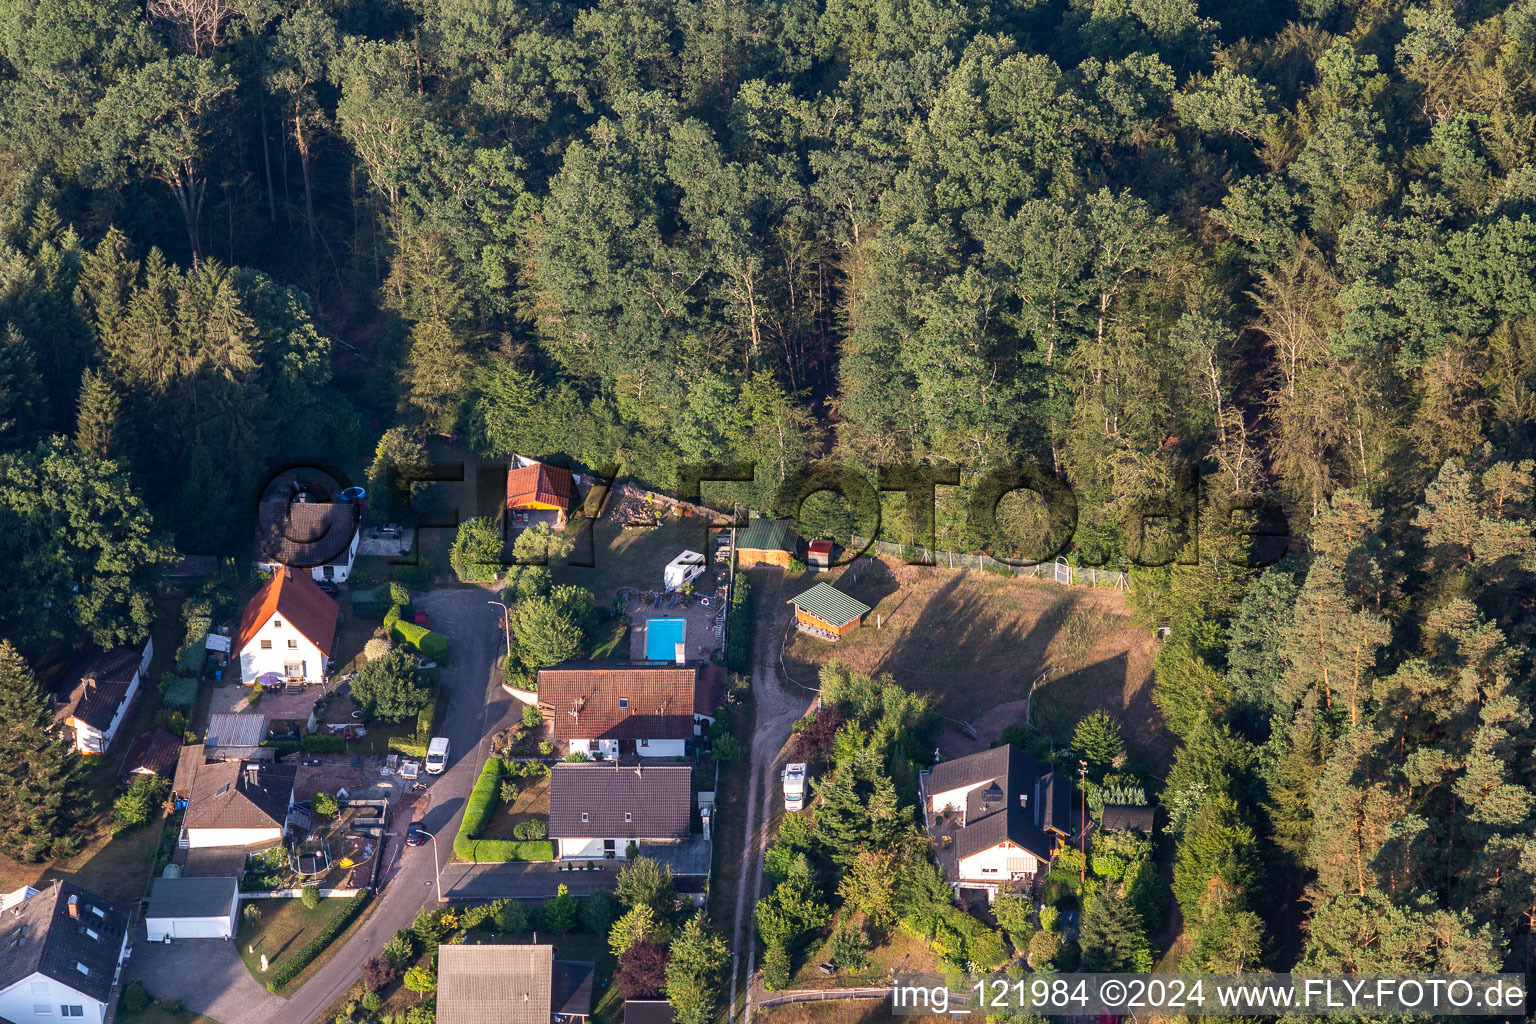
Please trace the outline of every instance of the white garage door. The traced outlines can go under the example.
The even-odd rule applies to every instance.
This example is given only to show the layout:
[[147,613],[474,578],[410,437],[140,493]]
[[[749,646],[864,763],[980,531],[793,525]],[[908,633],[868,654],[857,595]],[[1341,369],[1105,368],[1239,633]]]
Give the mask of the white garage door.
[[196,938],[229,938],[230,921],[226,918],[167,918],[165,919],[146,919],[146,925],[149,941],[163,941],[167,935],[173,939]]

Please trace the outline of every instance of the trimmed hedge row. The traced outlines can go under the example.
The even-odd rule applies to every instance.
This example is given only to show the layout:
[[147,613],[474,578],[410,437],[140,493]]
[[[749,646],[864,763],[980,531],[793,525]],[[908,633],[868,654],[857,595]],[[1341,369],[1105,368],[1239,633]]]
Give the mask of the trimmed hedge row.
[[553,843],[547,840],[482,840],[477,838],[489,823],[500,797],[500,783],[505,769],[502,759],[493,757],[488,759],[466,802],[460,828],[454,840],[453,852],[459,859],[478,863],[516,861],[548,861],[554,859]]
[[450,649],[446,638],[426,628],[398,617],[391,623],[386,619],[393,637],[398,641],[408,645],[430,660],[441,662],[446,661]]
[[335,736],[316,733],[303,736],[301,743],[301,749],[307,752],[316,753],[346,753],[346,740],[341,736]]
[[307,944],[277,967],[266,983],[268,989],[274,993],[292,981],[322,953],[358,916],[371,898],[371,891],[364,889],[352,897],[345,908],[328,922],[324,929]]
[[753,619],[752,614],[750,581],[745,573],[737,572],[734,577],[730,602],[727,615],[727,640],[726,665],[730,672],[749,674],[752,670]]

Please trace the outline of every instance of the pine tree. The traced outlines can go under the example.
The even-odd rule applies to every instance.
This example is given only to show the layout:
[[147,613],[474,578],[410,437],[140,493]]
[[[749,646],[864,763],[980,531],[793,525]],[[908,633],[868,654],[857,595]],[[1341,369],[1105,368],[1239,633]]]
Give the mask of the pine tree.
[[1178,845],[1173,874],[1172,889],[1187,920],[1198,918],[1200,902],[1215,884],[1235,893],[1247,892],[1257,876],[1255,838],[1252,831],[1242,819],[1236,801],[1224,794],[1210,797],[1191,818]]
[[1081,952],[1081,970],[1088,972],[1145,972],[1151,970],[1153,958],[1141,919],[1134,909],[1123,899],[1113,893],[1102,893],[1091,900],[1085,911],[1079,937]]
[[37,369],[35,355],[29,342],[14,324],[6,324],[0,336],[0,437],[12,442],[42,428],[47,421],[47,400],[42,378]]
[[122,441],[121,403],[114,389],[100,372],[88,369],[82,376],[77,408],[75,443],[80,450],[101,459],[112,459],[119,455]]
[[412,329],[410,345],[399,380],[401,408],[418,414],[426,427],[439,434],[450,434],[457,428],[460,407],[473,372],[472,363],[465,343],[448,324],[438,318],[417,323]]
[[80,781],[85,769],[71,744],[57,733],[52,711],[40,695],[36,680],[28,665],[8,640],[0,640],[0,748],[12,770],[0,774],[0,805],[7,809],[0,827],[0,853],[28,863],[71,854],[77,843],[70,833],[83,809]]
[[722,973],[729,959],[729,951],[723,939],[709,930],[704,915],[700,913],[691,918],[671,943],[669,961],[666,973],[666,995],[673,1008],[677,1024],[707,1024],[714,1019]]

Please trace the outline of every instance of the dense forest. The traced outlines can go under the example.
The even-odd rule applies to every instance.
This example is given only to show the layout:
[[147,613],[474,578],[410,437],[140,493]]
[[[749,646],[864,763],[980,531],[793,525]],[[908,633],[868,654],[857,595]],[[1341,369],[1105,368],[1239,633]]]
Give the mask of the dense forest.
[[[1531,682],[1536,560],[1530,528],[1536,401],[1536,4],[1313,0],[1256,4],[1186,0],[592,0],[2,0],[0,21],[0,540],[19,581],[0,595],[0,631],[22,651],[143,634],[149,581],[179,552],[236,552],[249,542],[237,510],[273,463],[307,457],[360,467],[404,436],[454,435],[471,455],[555,457],[672,489],[682,463],[752,461],[756,503],[805,466],[927,464],[963,474],[940,494],[938,546],[963,551],[979,542],[963,514],[977,479],[992,468],[1033,458],[1071,483],[1080,510],[1070,559],[1125,568],[1141,542],[1132,513],[1199,466],[1208,523],[1260,498],[1283,510],[1292,538],[1288,559],[1258,575],[1182,538],[1186,564],[1138,573],[1136,602],[1172,633],[1158,660],[1158,699],[1182,744],[1165,792],[1178,852],[1173,889],[1192,943],[1187,965],[1443,970],[1531,963],[1536,881]],[[1304,936],[1274,934],[1275,903],[1303,908]]]

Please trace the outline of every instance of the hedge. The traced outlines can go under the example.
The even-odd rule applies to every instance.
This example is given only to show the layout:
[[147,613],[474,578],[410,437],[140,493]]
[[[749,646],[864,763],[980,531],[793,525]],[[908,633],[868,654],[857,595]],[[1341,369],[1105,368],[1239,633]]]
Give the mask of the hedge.
[[301,741],[302,750],[313,753],[346,753],[346,742],[343,737],[316,733],[304,736]]
[[454,855],[462,860],[481,863],[515,861],[548,861],[554,859],[553,843],[549,841],[483,840],[477,838],[493,816],[500,797],[500,782],[505,770],[503,761],[495,757],[488,759],[466,802],[461,825],[453,846]]
[[430,573],[427,567],[421,564],[397,564],[394,568],[393,575],[395,579],[406,584],[424,584],[430,579]]
[[191,710],[196,703],[199,683],[196,678],[170,677],[166,683],[162,695],[162,701],[167,706],[187,711]]
[[274,758],[279,759],[305,749],[302,742],[291,740],[267,740],[262,742],[260,746],[274,750]]
[[274,993],[292,981],[330,945],[359,915],[371,897],[371,892],[365,888],[352,897],[345,908],[327,923],[324,929],[296,953],[277,966],[267,983],[267,988]]
[[423,637],[431,633],[427,628],[399,618],[391,627],[392,635],[399,641],[419,650],[419,645]]
[[443,635],[428,631],[417,643],[418,650],[427,658],[440,664],[447,660],[449,649],[448,641]]
[[752,630],[753,622],[751,610],[750,583],[745,573],[737,572],[734,577],[727,619],[727,641],[726,664],[729,671],[745,674],[752,672]]

